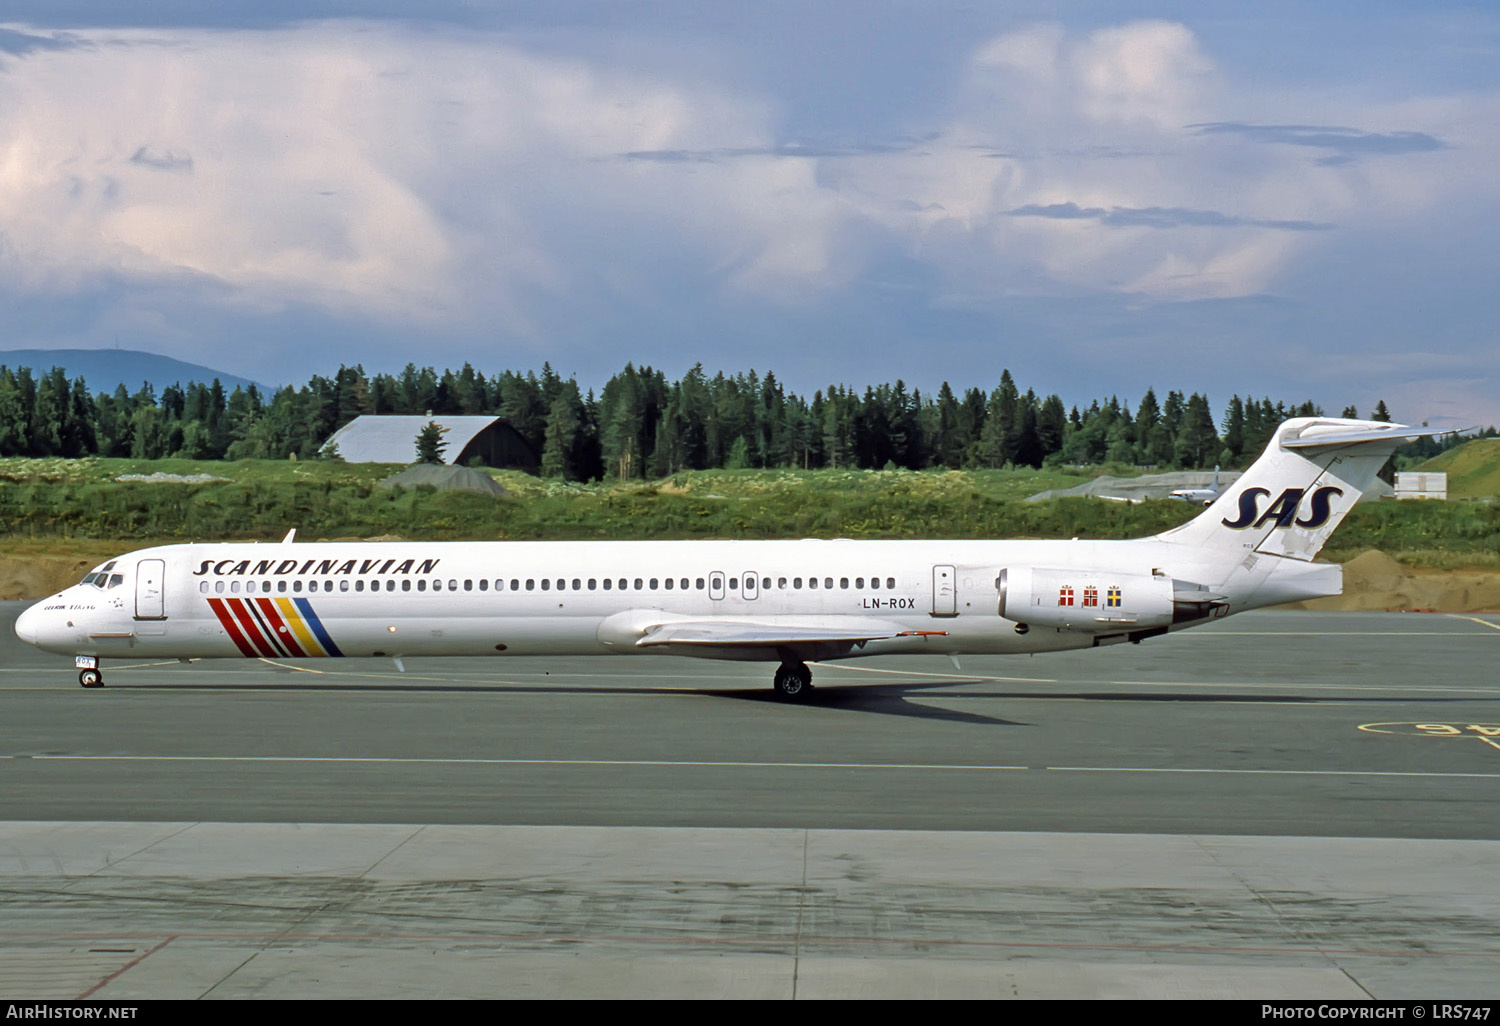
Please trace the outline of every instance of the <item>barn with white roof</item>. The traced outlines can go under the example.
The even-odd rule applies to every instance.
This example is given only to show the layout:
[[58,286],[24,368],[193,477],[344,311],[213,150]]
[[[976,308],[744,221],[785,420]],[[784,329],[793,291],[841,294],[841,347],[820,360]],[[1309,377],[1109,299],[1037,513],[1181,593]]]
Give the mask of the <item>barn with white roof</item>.
[[476,461],[483,466],[524,470],[535,473],[539,468],[539,458],[525,439],[501,418],[492,416],[426,415],[362,415],[335,432],[324,447],[335,446],[340,457],[347,462],[409,464],[417,460],[416,439],[428,422],[434,422],[444,430],[443,462],[450,465],[466,466]]

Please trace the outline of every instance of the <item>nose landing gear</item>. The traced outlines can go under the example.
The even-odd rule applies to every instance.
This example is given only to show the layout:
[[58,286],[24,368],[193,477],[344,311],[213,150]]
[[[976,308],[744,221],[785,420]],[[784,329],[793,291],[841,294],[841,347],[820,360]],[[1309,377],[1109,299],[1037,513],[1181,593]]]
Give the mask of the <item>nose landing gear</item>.
[[103,687],[103,680],[99,657],[92,655],[76,655],[75,660],[75,666],[79,671],[79,684],[85,688],[94,689]]

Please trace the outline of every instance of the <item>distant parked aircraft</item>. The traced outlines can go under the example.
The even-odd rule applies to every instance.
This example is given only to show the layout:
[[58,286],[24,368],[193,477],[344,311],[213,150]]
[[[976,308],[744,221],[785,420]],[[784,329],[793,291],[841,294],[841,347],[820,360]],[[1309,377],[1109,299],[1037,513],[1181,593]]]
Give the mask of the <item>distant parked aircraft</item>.
[[1215,466],[1213,482],[1206,488],[1186,488],[1173,490],[1169,494],[1170,498],[1200,505],[1206,507],[1212,504],[1223,491],[1219,481],[1219,467]]

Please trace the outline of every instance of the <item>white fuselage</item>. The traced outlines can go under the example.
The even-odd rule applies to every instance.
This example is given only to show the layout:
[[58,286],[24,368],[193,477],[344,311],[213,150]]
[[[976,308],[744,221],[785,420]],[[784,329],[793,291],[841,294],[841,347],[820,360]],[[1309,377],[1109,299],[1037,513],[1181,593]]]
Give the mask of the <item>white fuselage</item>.
[[[31,607],[17,622],[17,634],[47,651],[104,658],[152,656],[175,658],[666,653],[753,660],[824,659],[895,653],[1009,653],[1050,651],[1132,640],[1129,623],[1114,628],[1022,625],[1031,617],[1013,607],[1002,617],[998,605],[1000,571],[1025,566],[1087,571],[1106,588],[1112,574],[1137,580],[1187,581],[1212,589],[1219,600],[1212,613],[1171,623],[1175,627],[1256,606],[1338,591],[1336,568],[1261,559],[1146,539],[1135,541],[781,541],[241,543],[171,545],[142,550],[110,562],[101,576]],[[644,632],[674,623],[768,632],[780,626],[869,639],[850,644],[649,645]]]

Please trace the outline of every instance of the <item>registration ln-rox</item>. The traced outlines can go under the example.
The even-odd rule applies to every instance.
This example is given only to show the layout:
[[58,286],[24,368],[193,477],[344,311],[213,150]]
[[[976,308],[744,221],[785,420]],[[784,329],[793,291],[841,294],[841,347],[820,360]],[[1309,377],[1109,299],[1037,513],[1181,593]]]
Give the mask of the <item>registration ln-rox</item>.
[[84,687],[102,686],[102,663],[109,659],[237,657],[291,659],[426,656],[609,655],[651,653],[775,663],[774,688],[784,699],[802,698],[811,686],[810,662],[894,654],[1034,653],[1139,642],[1247,609],[1341,593],[1341,568],[1312,560],[1396,447],[1432,431],[1358,420],[1302,417],[1280,424],[1259,460],[1193,521],[1153,537],[1127,541],[1033,540],[329,543],[187,544],[148,548],[106,562],[75,585],[25,610],[15,624],[19,638],[42,649],[74,657]]

